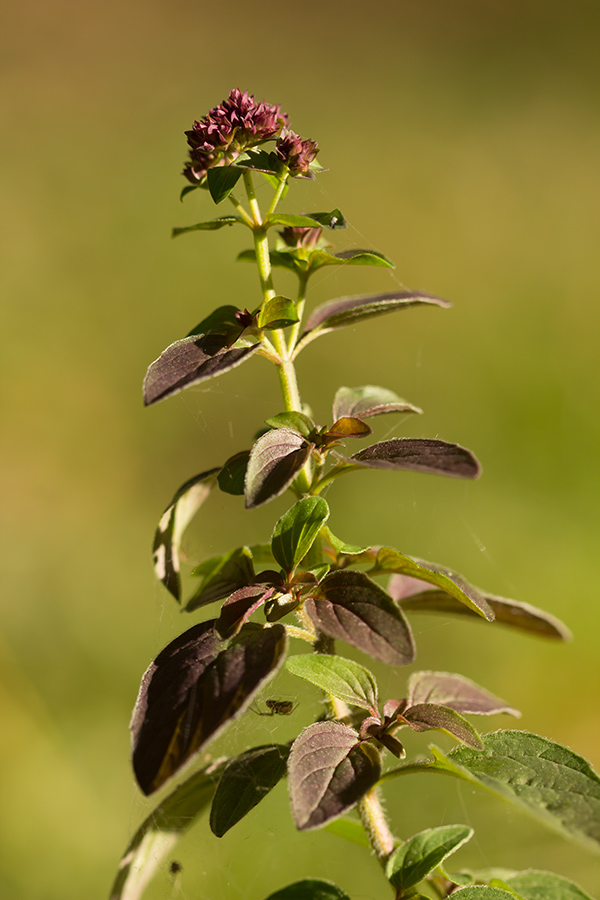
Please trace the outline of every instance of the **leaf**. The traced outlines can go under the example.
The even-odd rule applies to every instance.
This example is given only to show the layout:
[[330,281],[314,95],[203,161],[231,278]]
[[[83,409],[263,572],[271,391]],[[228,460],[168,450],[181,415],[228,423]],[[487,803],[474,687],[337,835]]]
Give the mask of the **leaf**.
[[256,326],[260,329],[280,329],[296,323],[299,321],[297,310],[294,301],[282,295],[277,295],[266,301],[259,314]]
[[248,750],[228,762],[215,793],[210,814],[210,828],[217,837],[221,837],[257,805],[286,774],[286,766],[289,748],[283,745],[273,744]]
[[353,570],[337,570],[326,576],[319,585],[316,593],[305,601],[305,609],[317,628],[331,637],[343,640],[375,658],[394,665],[406,665],[414,659],[415,649],[410,627],[389,596],[365,575]]
[[[474,613],[485,618],[489,621],[494,621],[494,611],[488,603],[486,597],[470,584],[460,575],[447,568],[438,565],[401,554],[392,548],[385,547],[378,550],[376,568],[377,572],[392,572],[435,585],[467,607]],[[394,600],[400,600],[395,590],[391,594]],[[389,586],[396,587],[392,579]],[[404,599],[401,606],[405,608]]]
[[241,451],[229,458],[220,471],[217,477],[218,485],[221,491],[233,495],[243,495],[244,491],[244,484],[250,451]]
[[353,438],[362,438],[372,434],[372,429],[360,419],[355,417],[344,416],[340,418],[331,426],[327,432],[326,437]]
[[431,305],[445,308],[451,306],[448,302],[436,296],[419,292],[398,292],[363,295],[347,296],[331,300],[315,308],[307,320],[305,334],[317,329],[323,333],[377,316],[418,305]]
[[388,860],[386,867],[386,877],[396,889],[403,890],[415,886],[453,853],[473,836],[473,829],[463,825],[448,825],[427,829],[410,838],[397,849]]
[[337,555],[359,555],[366,552],[371,548],[367,547],[362,547],[357,545],[347,544],[335,536],[327,526],[324,526],[323,530],[323,534],[326,540],[336,552]]
[[[244,169],[249,169],[258,171],[264,174],[273,175],[277,174],[281,169],[281,163],[276,153],[257,148],[248,150],[239,156],[235,161],[234,165]],[[278,179],[275,184],[278,185]]]
[[244,362],[261,347],[260,343],[238,348],[228,347],[223,336],[215,334],[206,334],[184,338],[170,345],[148,368],[144,382],[144,404],[148,406],[185,388],[224,373]]
[[307,442],[302,436],[287,428],[281,428],[267,432],[258,439],[251,450],[245,482],[246,508],[254,508],[280,495],[290,484],[303,467],[309,456],[313,445]]
[[371,744],[359,742],[357,734],[350,727],[334,722],[317,722],[303,730],[292,746],[288,762],[288,776],[293,816],[298,830],[307,830],[321,826],[350,809],[378,780],[381,766],[379,754]]
[[600,778],[586,760],[569,749],[545,738],[523,731],[500,731],[484,736],[484,749],[482,753],[461,747],[455,748],[447,757],[435,747],[435,760],[432,767],[486,788],[493,793],[520,806],[550,827],[598,851],[600,843]]
[[479,886],[475,885],[462,888],[455,892],[454,896],[463,900],[515,900],[515,894],[500,888],[485,886]]
[[375,678],[369,670],[353,661],[337,656],[328,656],[319,654],[288,657],[286,664],[288,671],[310,682],[335,697],[348,703],[370,711],[377,716],[378,689]]
[[221,638],[226,639],[237,633],[252,613],[268,599],[274,592],[274,588],[268,588],[263,583],[240,588],[232,593],[227,599],[223,605],[215,627]]
[[409,470],[425,473],[472,479],[479,477],[481,471],[479,462],[470,451],[460,445],[434,439],[405,439],[398,438],[374,444],[352,455],[347,461],[362,467]]
[[266,900],[349,900],[348,896],[341,889],[331,882],[315,879],[306,879],[294,883],[283,888],[270,895]]
[[109,900],[139,900],[148,884],[156,872],[163,867],[166,859],[183,833],[187,831],[211,801],[218,781],[225,767],[226,760],[211,763],[182,783],[158,805],[139,827],[128,845],[120,863],[118,872],[112,887]]
[[331,254],[324,250],[316,250],[311,253],[310,258],[310,266],[311,270],[315,270],[323,266],[336,265],[358,265],[382,267],[394,269],[396,265],[383,254],[376,251],[365,249],[352,249],[333,254]]
[[332,230],[342,229],[347,227],[347,223],[343,215],[339,209],[335,209],[331,212],[318,212],[299,215],[273,214],[269,215],[266,226],[277,224],[287,227],[325,227]]
[[241,334],[241,328],[235,314],[241,312],[236,306],[230,305],[224,305],[217,308],[201,321],[193,330],[188,333],[187,337],[206,334],[210,333],[227,334],[232,330],[238,328]]
[[200,184],[189,184],[181,190],[180,197],[180,201],[183,201],[184,197],[190,193],[200,188]]
[[321,497],[304,497],[299,501],[279,519],[274,528],[271,544],[273,556],[286,573],[291,574],[310,549],[318,535],[321,527],[327,520],[329,516],[329,508],[327,502]]
[[190,522],[208,495],[220,470],[216,468],[195,476],[180,487],[162,516],[154,536],[153,549],[153,563],[156,576],[179,602],[181,598],[181,586],[179,553],[182,536]]
[[215,204],[222,202],[231,192],[237,183],[242,174],[241,168],[230,166],[216,166],[208,170],[207,179],[208,189]]
[[276,415],[265,420],[265,423],[272,428],[288,428],[306,437],[311,436],[315,430],[315,423],[306,415],[300,412],[294,411],[288,411]]
[[244,224],[241,217],[231,215],[221,217],[211,220],[195,224],[195,225],[173,228],[171,235],[173,238],[183,234],[195,231],[211,231],[218,230],[224,227],[240,223]]
[[144,674],[132,718],[133,765],[137,780],[143,792],[149,794],[158,789],[229,722],[243,712],[266,681],[271,678],[283,661],[287,643],[284,626],[278,625],[265,628],[247,624],[224,650],[214,630],[215,620],[209,620],[193,627],[170,643],[156,658]]
[[527,870],[506,878],[507,884],[527,900],[593,900],[580,887],[573,882],[553,873],[534,870]]
[[411,673],[408,684],[408,706],[423,703],[432,703],[448,707],[462,713],[484,715],[504,713],[520,717],[520,712],[508,706],[505,702],[479,686],[474,682],[461,675],[443,672],[420,671]]
[[482,750],[484,745],[478,733],[464,717],[451,708],[430,703],[422,703],[410,707],[402,714],[412,729],[419,732],[432,729],[442,730],[476,750]]
[[189,612],[218,600],[224,599],[238,589],[251,583],[254,577],[254,570],[251,553],[248,547],[241,547],[230,551],[222,556],[213,558],[207,561],[192,571],[192,575],[204,575],[203,580],[185,606],[185,610]]
[[[559,619],[529,604],[484,593],[480,593],[494,614],[497,623],[510,626],[539,636],[566,641],[571,639],[571,632]],[[422,612],[436,612],[452,614],[459,614],[480,617],[475,611],[444,591],[429,590],[413,593],[414,585],[410,585],[411,590],[407,595],[405,591],[407,587],[405,576],[393,575],[388,586],[389,594],[402,605],[402,609]]]
[[343,816],[332,821],[325,826],[322,830],[337,836],[366,849],[370,849],[370,844],[361,823],[355,819]]
[[332,230],[346,229],[348,224],[340,210],[337,208],[330,212],[312,212],[307,215],[316,221],[322,226]]
[[367,385],[355,388],[340,387],[336,393],[333,403],[333,420],[348,416],[363,419],[376,415],[395,413],[422,413],[421,409],[405,401],[392,391],[384,388],[372,385]]

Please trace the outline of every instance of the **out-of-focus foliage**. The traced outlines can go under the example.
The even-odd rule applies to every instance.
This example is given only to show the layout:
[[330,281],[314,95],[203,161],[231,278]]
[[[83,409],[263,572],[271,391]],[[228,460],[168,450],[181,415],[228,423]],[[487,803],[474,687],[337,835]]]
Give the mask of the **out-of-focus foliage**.
[[[305,211],[341,205],[350,226],[332,247],[377,247],[396,262],[396,270],[325,267],[313,276],[315,301],[370,290],[421,289],[453,300],[452,311],[411,311],[328,336],[307,349],[299,365],[300,384],[318,422],[325,422],[338,384],[381,383],[424,409],[424,416],[375,423],[375,438],[438,436],[472,447],[485,467],[477,484],[365,471],[349,489],[339,482],[331,528],[350,543],[379,540],[418,557],[446,561],[487,589],[543,607],[567,621],[576,639],[567,647],[515,635],[485,635],[485,623],[421,618],[417,668],[442,667],[447,638],[478,629],[462,671],[523,711],[523,726],[573,747],[598,767],[597,583],[599,230],[598,6],[590,0],[480,4],[472,0],[322,5],[314,18],[274,4],[194,5],[189,0],[91,4],[28,0],[3,10],[2,275],[2,604],[0,612],[0,778],[1,894],[15,900],[71,900],[108,894],[116,859],[148,811],[127,770],[127,723],[142,670],[182,626],[175,604],[153,578],[148,552],[156,522],[176,487],[190,475],[220,464],[253,436],[276,405],[277,385],[268,366],[256,363],[144,411],[140,386],[147,364],[218,305],[255,308],[247,267],[229,263],[246,246],[238,228],[169,240],[170,230],[211,218],[212,206],[198,190],[178,204],[186,147],[183,131],[236,84],[293,112],[295,125],[320,143],[319,161],[332,171],[295,189]],[[255,815],[237,826],[237,862],[222,868],[231,855],[202,823],[181,844],[182,873],[162,872],[147,897],[169,897],[176,877],[190,894],[197,872],[214,900],[261,897],[306,874],[334,880],[355,897],[375,891],[377,870],[351,870],[354,849],[336,837],[294,833],[281,785]],[[417,789],[407,776],[389,790],[391,819],[409,835],[438,821],[465,821],[465,806],[479,842],[461,851],[464,866],[559,869],[591,892],[598,891],[597,860],[452,782],[407,816]],[[182,554],[219,555],[231,546],[263,542],[270,536],[272,509],[231,517],[239,499],[217,492],[207,502],[211,530],[190,530]],[[257,717],[249,728],[257,745],[273,742],[274,719]],[[314,719],[307,692],[293,716]],[[234,731],[226,737],[231,754],[248,736]],[[299,730],[293,726],[277,722],[278,743]],[[211,840],[214,853],[199,859],[195,849]],[[299,681],[281,675],[281,696]],[[291,276],[277,271],[283,294]],[[395,696],[392,674],[384,696]]]

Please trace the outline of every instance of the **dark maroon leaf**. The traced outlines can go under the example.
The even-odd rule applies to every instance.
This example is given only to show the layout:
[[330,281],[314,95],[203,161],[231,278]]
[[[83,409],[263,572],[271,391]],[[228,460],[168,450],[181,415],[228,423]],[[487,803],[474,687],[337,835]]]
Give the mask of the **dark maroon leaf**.
[[411,673],[408,685],[408,703],[410,707],[419,704],[435,704],[450,708],[462,713],[485,715],[505,713],[519,717],[520,713],[500,699],[464,676],[452,673],[429,671],[420,671]]
[[483,743],[479,735],[470,723],[457,712],[450,708],[430,703],[422,703],[411,707],[404,712],[403,716],[414,731],[423,731],[433,729],[446,731],[467,745],[479,750],[483,749]]
[[331,882],[325,881],[318,879],[304,879],[287,886],[269,895],[268,900],[349,900],[347,894],[336,885]]
[[408,623],[388,594],[365,575],[353,570],[338,570],[326,576],[320,584],[316,593],[305,601],[305,609],[317,628],[331,637],[343,640],[375,658],[394,665],[404,665],[413,661],[415,654],[414,642]]
[[182,536],[189,523],[208,495],[220,471],[216,468],[200,474],[189,480],[179,488],[162,516],[154,536],[153,549],[153,560],[155,573],[157,577],[179,602],[181,598],[181,585],[179,552]]
[[254,580],[254,570],[251,551],[247,546],[235,549],[220,557],[211,558],[192,572],[193,575],[203,574],[203,579],[195,592],[185,605],[185,610],[189,612],[227,597],[239,588],[249,585]]
[[215,619],[193,627],[168,645],[156,658],[144,675],[132,717],[133,763],[137,780],[143,792],[149,794],[158,789],[230,721],[245,710],[258,690],[275,672],[283,660],[287,642],[285,630],[281,624],[266,628],[247,623],[225,649],[214,631]]
[[220,636],[224,639],[228,638],[239,631],[242,626],[252,613],[273,594],[275,588],[265,588],[265,584],[259,584],[242,587],[230,595],[222,606],[220,615],[215,627]]
[[347,726],[333,722],[318,722],[303,730],[293,744],[288,761],[288,775],[293,816],[298,830],[306,830],[322,826],[351,808],[379,779],[381,768],[379,753],[370,743],[361,743],[355,731]]
[[433,305],[441,307],[450,307],[448,301],[430,294],[419,292],[402,291],[398,292],[342,297],[329,301],[317,307],[308,318],[306,325],[305,334],[318,328],[321,333],[351,324],[355,324],[361,320],[417,305]]
[[218,484],[221,491],[233,495],[244,495],[244,483],[250,452],[251,451],[241,451],[228,459],[221,470],[218,476]]
[[144,382],[144,404],[148,406],[185,388],[221,374],[239,365],[251,356],[261,345],[257,344],[247,347],[236,348],[227,346],[227,339],[221,334],[205,334],[182,339],[170,345],[149,367]]
[[421,409],[409,403],[401,398],[392,391],[375,385],[366,385],[356,388],[340,387],[336,393],[333,404],[333,420],[348,416],[364,419],[372,416],[391,413],[422,413]]
[[353,455],[347,461],[359,466],[371,468],[404,469],[427,473],[437,474],[460,478],[477,478],[480,473],[480,465],[471,452],[459,445],[434,439],[391,439],[370,446]]
[[281,494],[301,470],[309,456],[313,445],[307,442],[303,436],[287,428],[279,428],[268,431],[257,440],[251,451],[246,474],[245,486],[246,508],[254,508]]
[[273,744],[250,749],[229,761],[218,785],[212,804],[210,816],[210,828],[217,837],[221,837],[257,805],[276,785],[286,773],[286,763],[290,748],[284,745]]
[[[481,595],[494,613],[496,622],[522,630],[529,633],[558,640],[569,641],[572,636],[568,628],[556,617],[527,603],[483,593]],[[405,609],[417,612],[467,615],[472,618],[480,618],[477,613],[447,593],[436,589],[424,590],[423,582],[401,575],[393,575],[388,585],[389,594]]]

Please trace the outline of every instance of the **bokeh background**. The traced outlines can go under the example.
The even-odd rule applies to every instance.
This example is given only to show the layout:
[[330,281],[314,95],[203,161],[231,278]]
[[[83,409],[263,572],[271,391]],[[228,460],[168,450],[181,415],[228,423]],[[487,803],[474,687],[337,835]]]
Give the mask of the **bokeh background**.
[[[8,900],[106,898],[121,851],[151,805],[134,787],[128,759],[128,719],[143,669],[168,640],[190,624],[152,577],[149,548],[157,518],[180,483],[245,446],[263,419],[281,408],[273,371],[263,359],[144,411],[140,385],[147,364],[218,304],[254,305],[257,283],[252,269],[232,261],[248,243],[239,230],[169,239],[170,228],[211,217],[208,197],[195,193],[179,205],[185,130],[236,85],[286,109],[296,130],[319,141],[326,172],[317,182],[296,184],[284,206],[289,212],[342,207],[351,228],[335,235],[336,249],[367,245],[395,259],[397,270],[328,270],[314,283],[313,300],[409,285],[452,299],[453,310],[410,310],[313,343],[299,363],[301,388],[323,422],[338,384],[382,383],[425,408],[425,417],[383,422],[376,434],[438,436],[470,446],[484,462],[484,477],[474,485],[412,474],[364,472],[335,486],[332,527],[349,542],[388,542],[408,553],[452,566],[481,587],[544,607],[569,623],[575,642],[562,647],[476,623],[415,618],[421,666],[462,671],[524,710],[521,726],[569,744],[600,767],[598,629],[598,332],[600,204],[599,7],[595,0],[440,0],[298,4],[167,0],[23,1],[2,8],[2,336],[2,598],[0,630],[0,895]],[[302,875],[333,878],[357,900],[379,897],[386,889],[374,860],[332,835],[296,833],[290,824],[284,785],[221,842],[201,822],[176,850],[184,869],[176,882],[164,867],[148,897],[257,900]],[[386,802],[401,836],[444,821],[473,823],[478,835],[456,863],[555,869],[600,893],[599,858],[555,836],[517,811],[454,782],[417,776],[390,784]],[[212,497],[185,544],[193,559],[266,538],[285,501],[245,514],[234,497]],[[234,751],[249,740],[286,739],[319,710],[315,693],[283,678],[272,690],[301,702],[291,721],[246,717],[216,749]],[[405,672],[379,673],[395,696]]]

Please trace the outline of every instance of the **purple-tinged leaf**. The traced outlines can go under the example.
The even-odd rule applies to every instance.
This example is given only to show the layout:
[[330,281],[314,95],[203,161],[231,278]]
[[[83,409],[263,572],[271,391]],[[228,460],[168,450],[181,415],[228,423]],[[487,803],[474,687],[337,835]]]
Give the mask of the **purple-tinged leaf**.
[[421,703],[410,707],[404,711],[403,716],[413,730],[420,732],[432,729],[445,731],[470,747],[479,750],[483,749],[483,743],[478,733],[466,719],[453,709],[431,703]]
[[[572,636],[568,628],[556,617],[527,603],[482,593],[485,600],[493,612],[497,623],[513,627],[528,633],[557,640],[569,641]],[[467,615],[479,617],[474,611],[447,593],[436,589],[424,590],[424,583],[419,584],[416,580],[402,575],[393,575],[388,586],[389,594],[406,610],[418,612]]]
[[411,674],[408,684],[408,706],[419,704],[435,704],[450,708],[464,714],[490,715],[500,713],[506,713],[517,717],[521,715],[519,711],[509,706],[505,702],[462,675],[444,672],[426,671],[418,671]]
[[302,469],[310,454],[313,445],[305,440],[303,436],[288,428],[278,428],[270,431],[260,437],[252,448],[248,465],[245,482],[246,508],[254,508],[280,495],[289,485]]
[[212,558],[206,561],[192,571],[192,575],[202,575],[203,579],[197,589],[189,600],[184,608],[188,612],[225,598],[240,588],[246,586],[254,580],[254,570],[251,552],[248,547],[240,547],[228,552],[222,556]]
[[387,593],[362,573],[347,569],[332,572],[323,579],[315,593],[305,601],[305,608],[316,628],[331,637],[343,640],[373,657],[387,663],[395,665],[405,665],[413,661],[415,654],[414,642],[409,625]]
[[144,382],[144,404],[148,406],[165,398],[183,389],[224,373],[244,362],[260,348],[260,343],[238,348],[227,346],[226,339],[223,335],[213,334],[206,334],[185,338],[170,345],[149,367]]
[[189,523],[208,495],[220,471],[217,467],[200,474],[189,480],[179,488],[162,516],[154,536],[153,549],[153,563],[156,576],[180,603],[181,597],[181,586],[179,553],[182,536]]
[[363,419],[377,415],[393,413],[422,413],[421,409],[405,401],[392,391],[375,385],[366,385],[356,388],[340,387],[336,393],[333,403],[333,420],[348,416]]
[[[379,549],[376,562],[376,569],[378,573],[391,572],[430,584],[440,588],[456,600],[474,613],[485,618],[489,621],[494,621],[494,612],[484,595],[471,585],[460,575],[447,568],[428,562],[407,556],[391,548],[384,547]],[[401,598],[392,589],[389,594],[398,602]],[[391,588],[395,589],[395,582],[391,579]],[[402,607],[405,608],[405,601],[402,600]]]
[[[266,900],[350,900],[345,892],[331,882],[318,879],[304,879],[287,886],[270,895]],[[359,823],[352,822],[353,825],[357,824],[364,836],[364,832]]]
[[236,329],[243,330],[240,326],[240,316],[243,316],[242,311],[233,305],[223,305],[214,310],[191,330],[186,337],[199,336],[214,333],[221,335],[229,335],[230,332]]
[[363,295],[347,296],[331,300],[315,308],[306,323],[305,334],[313,331],[318,328],[320,333],[333,330],[348,325],[353,325],[360,321],[417,305],[431,305],[445,308],[450,306],[449,302],[430,294],[419,292],[400,291],[398,292]]
[[211,231],[218,230],[224,227],[240,223],[244,225],[244,220],[240,217],[231,215],[216,218],[216,219],[195,224],[195,225],[173,228],[172,233],[173,238],[185,233],[196,231]]
[[286,745],[271,744],[246,751],[227,763],[213,799],[210,816],[210,828],[217,837],[221,837],[254,808],[276,785],[286,775],[286,766],[289,749]]
[[318,722],[303,730],[293,744],[288,761],[288,775],[293,816],[298,830],[307,830],[321,826],[344,813],[362,798],[379,779],[381,768],[379,753],[370,743],[361,743],[355,731],[347,726],[332,722]]
[[241,451],[228,459],[219,473],[217,479],[220,490],[229,494],[238,496],[244,494],[244,484],[250,451]]
[[414,471],[460,478],[474,479],[480,475],[480,464],[471,452],[459,445],[435,439],[405,439],[397,438],[374,444],[354,454],[344,462],[364,467]]
[[266,588],[265,585],[258,584],[243,587],[232,593],[222,606],[220,615],[215,627],[218,634],[224,639],[228,639],[238,632],[253,612],[274,594],[274,588]]
[[285,629],[280,625],[264,628],[248,623],[224,650],[215,632],[215,620],[209,620],[190,629],[170,643],[157,657],[144,674],[132,718],[133,765],[137,780],[143,792],[149,794],[158,789],[228,723],[246,709],[259,689],[270,679],[282,663],[287,645]]

